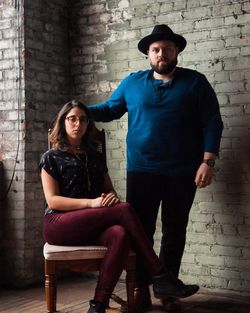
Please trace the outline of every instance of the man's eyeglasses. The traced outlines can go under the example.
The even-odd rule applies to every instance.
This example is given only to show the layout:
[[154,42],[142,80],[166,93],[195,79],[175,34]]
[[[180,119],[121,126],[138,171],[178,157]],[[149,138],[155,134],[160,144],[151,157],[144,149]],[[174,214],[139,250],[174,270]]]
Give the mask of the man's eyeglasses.
[[78,123],[79,121],[79,124],[88,124],[89,122],[89,120],[87,116],[83,116],[79,117],[74,115],[70,116],[69,116],[65,118],[68,122],[70,125],[74,125]]

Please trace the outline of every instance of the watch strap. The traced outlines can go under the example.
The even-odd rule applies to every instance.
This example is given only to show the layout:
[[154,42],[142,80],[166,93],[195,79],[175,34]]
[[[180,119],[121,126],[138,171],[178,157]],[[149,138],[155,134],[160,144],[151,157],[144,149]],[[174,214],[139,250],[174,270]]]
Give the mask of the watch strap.
[[213,159],[203,159],[203,163],[207,164],[209,167],[214,167],[215,165],[215,160]]

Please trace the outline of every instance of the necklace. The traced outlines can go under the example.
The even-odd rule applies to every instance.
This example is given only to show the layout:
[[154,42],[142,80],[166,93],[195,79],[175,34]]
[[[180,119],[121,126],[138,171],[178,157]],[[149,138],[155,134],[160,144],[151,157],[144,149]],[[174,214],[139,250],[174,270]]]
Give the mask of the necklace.
[[82,147],[81,145],[69,145],[71,148],[71,150],[75,150],[74,149],[79,151],[80,149],[81,151]]
[[85,157],[85,161],[76,153],[72,150],[71,150],[74,156],[79,160],[80,160],[81,163],[84,167],[86,174],[86,183],[88,191],[89,193],[91,185],[91,184],[89,176],[88,163],[88,159],[87,154],[84,150],[84,152],[80,154]]
[[[82,164],[86,164],[85,163],[79,155],[79,154],[76,153],[72,151],[73,155],[79,160],[80,160]],[[84,153],[86,152],[82,153],[82,155],[85,155],[85,160],[86,158],[86,153]]]

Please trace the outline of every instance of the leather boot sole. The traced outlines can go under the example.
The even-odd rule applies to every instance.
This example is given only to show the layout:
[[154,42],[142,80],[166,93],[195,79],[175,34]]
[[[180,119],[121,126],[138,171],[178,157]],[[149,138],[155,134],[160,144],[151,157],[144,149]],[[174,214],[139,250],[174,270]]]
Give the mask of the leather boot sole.
[[181,310],[181,303],[179,299],[178,298],[168,297],[164,299],[161,299],[161,302],[163,307],[166,312],[180,312]]

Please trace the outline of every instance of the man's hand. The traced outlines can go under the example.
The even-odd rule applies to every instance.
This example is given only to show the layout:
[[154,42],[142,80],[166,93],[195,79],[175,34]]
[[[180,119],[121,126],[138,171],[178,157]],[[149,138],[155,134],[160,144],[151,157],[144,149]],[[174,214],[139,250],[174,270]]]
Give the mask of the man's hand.
[[208,166],[207,164],[203,163],[202,163],[199,168],[196,174],[195,181],[197,187],[199,188],[203,188],[211,184],[212,183],[213,173],[214,175],[214,170],[213,168]]

